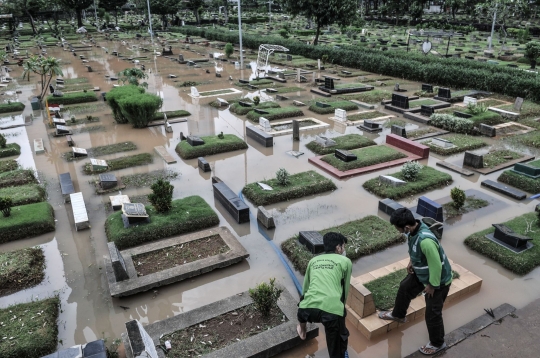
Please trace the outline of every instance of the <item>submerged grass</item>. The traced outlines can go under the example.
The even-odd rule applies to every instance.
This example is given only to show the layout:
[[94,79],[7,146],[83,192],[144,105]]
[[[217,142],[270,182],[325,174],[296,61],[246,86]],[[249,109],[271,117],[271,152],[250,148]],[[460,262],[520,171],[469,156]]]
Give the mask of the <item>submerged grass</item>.
[[499,165],[506,163],[506,162],[520,158],[521,158],[525,155],[509,150],[498,150],[489,153],[483,156],[484,167],[493,168]]
[[347,120],[350,121],[368,120],[370,119],[388,116],[388,114],[382,112],[376,111],[366,111],[368,112],[363,112],[347,116]]
[[315,141],[310,141],[305,147],[317,154],[321,155],[333,153],[337,149],[343,149],[348,150],[370,146],[377,144],[374,141],[361,135],[357,134],[349,134],[332,138],[331,139],[335,141],[337,145],[330,147],[324,147]]
[[243,188],[242,193],[257,206],[270,204],[295,199],[328,191],[338,189],[332,181],[319,174],[314,171],[308,171],[295,174],[289,177],[290,181],[289,185],[284,186],[280,185],[276,179],[265,180],[260,182],[270,186],[274,190],[263,190],[256,182],[248,184]]
[[[136,150],[137,148],[136,144],[130,141],[127,142],[117,143],[109,145],[100,146],[87,149],[88,156],[93,157],[97,157],[127,151]],[[69,161],[78,159],[82,159],[80,157],[78,158],[73,157],[73,151],[64,154],[65,159]]]
[[137,188],[150,186],[156,181],[160,179],[165,180],[172,180],[177,178],[180,174],[170,169],[165,169],[161,170],[158,170],[145,173],[140,173],[128,175],[122,177],[122,182],[126,187],[133,187]]
[[443,137],[441,138],[451,142],[456,146],[449,148],[444,148],[434,144],[432,139],[422,142],[424,144],[430,147],[430,151],[442,155],[450,155],[458,153],[465,151],[477,149],[486,146],[487,144],[482,138],[475,137],[468,135],[457,134],[449,136]]
[[376,103],[380,103],[384,99],[391,99],[392,95],[392,92],[385,90],[374,90],[358,93],[351,95],[345,95],[338,97],[346,100],[357,100],[363,102],[372,104]]
[[146,210],[150,218],[150,223],[143,224],[128,228],[124,228],[121,212],[115,212],[108,217],[105,223],[105,230],[107,235],[108,241],[114,242],[119,249],[123,249],[157,240],[211,227],[219,224],[219,218],[212,208],[199,196],[191,196],[181,199],[173,200],[172,205],[172,209],[166,213],[160,213],[156,212],[153,206],[146,206]]
[[0,340],[0,351],[3,358],[38,358],[52,353],[56,351],[58,342],[58,326],[57,321],[59,314],[60,301],[58,297],[52,297],[44,300],[18,304],[7,307],[0,310],[0,322],[2,322],[2,336],[7,338]]
[[2,253],[0,253],[0,297],[8,295],[18,291],[32,287],[42,282],[44,278],[45,259],[43,251],[39,246],[34,248],[28,248]]
[[92,170],[92,167],[90,163],[86,163],[83,170],[85,174],[93,174],[100,173],[132,167],[136,166],[145,165],[149,164],[153,162],[153,155],[149,153],[142,153],[134,155],[122,157],[109,160],[107,162],[108,167],[106,169],[98,170]]
[[480,199],[473,196],[467,196],[465,200],[465,204],[459,209],[455,207],[453,201],[442,205],[446,218],[447,219],[466,214],[475,210],[488,206],[489,202],[483,199]]
[[[362,186],[369,192],[378,195],[379,197],[388,198],[395,200],[421,193],[434,189],[449,185],[453,181],[452,176],[448,174],[427,166],[423,166],[416,181],[410,181],[403,185],[396,187],[382,183],[378,178],[374,178],[367,181]],[[389,175],[402,180],[405,180],[401,171],[396,173],[391,174]]]
[[190,159],[227,152],[244,149],[248,148],[247,144],[240,138],[232,134],[224,134],[224,138],[222,140],[217,136],[204,136],[200,138],[204,141],[204,145],[192,146],[186,141],[182,141],[174,148],[181,158],[186,159]]
[[45,200],[46,195],[45,190],[41,185],[35,184],[28,184],[26,185],[16,186],[0,188],[0,198],[8,197],[12,199],[13,206],[17,206],[22,205],[40,202]]
[[[532,248],[518,254],[511,251],[486,238],[484,236],[495,231],[493,227],[473,234],[465,239],[465,244],[473,250],[497,262],[507,269],[519,275],[525,275],[540,265],[540,231],[538,228],[537,214],[533,212],[522,215],[504,223],[504,224],[517,233],[532,238],[533,247]],[[532,229],[529,227],[532,223]]]
[[9,241],[13,241],[29,237],[33,237],[39,235],[55,230],[54,212],[52,206],[46,202],[40,202],[26,205],[16,206],[11,209],[11,214],[8,218],[3,217],[0,221],[0,243],[4,243]]
[[351,150],[351,152],[357,156],[356,160],[348,162],[345,162],[335,157],[335,154],[329,154],[321,158],[321,160],[331,165],[341,171],[345,171],[369,166],[390,161],[407,157],[405,154],[395,149],[382,145],[378,146],[373,146]]
[[[347,257],[353,260],[382,250],[392,245],[405,242],[405,237],[398,232],[389,222],[376,216],[368,216],[357,220],[347,222],[343,224],[320,231],[322,235],[328,232],[338,232],[346,236],[348,240],[346,249]],[[281,247],[283,251],[299,272],[304,276],[309,261],[315,256],[304,246],[299,243],[297,234],[282,243]]]

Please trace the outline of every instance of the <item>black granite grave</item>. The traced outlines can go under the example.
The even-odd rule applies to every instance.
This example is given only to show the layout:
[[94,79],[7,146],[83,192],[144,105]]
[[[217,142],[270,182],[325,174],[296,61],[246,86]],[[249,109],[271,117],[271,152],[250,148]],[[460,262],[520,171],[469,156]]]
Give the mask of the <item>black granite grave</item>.
[[478,155],[471,152],[466,151],[464,157],[463,166],[467,166],[478,169],[484,168],[483,157],[483,155]]
[[407,138],[407,135],[405,127],[400,126],[396,125],[392,125],[391,128],[391,134],[394,134],[404,138]]
[[318,254],[324,252],[323,235],[316,231],[299,231],[299,242],[305,246],[313,254]]
[[249,126],[251,127],[246,127],[246,132],[247,136],[253,139],[260,144],[261,144],[266,147],[273,147],[273,136],[256,128],[255,126]]
[[378,205],[378,209],[386,213],[386,214],[390,215],[396,210],[405,207],[393,200],[388,198],[385,199],[381,200],[380,200]]
[[451,98],[451,90],[448,88],[439,88],[437,97],[449,99]]
[[514,188],[506,186],[506,185],[488,179],[481,182],[481,186],[484,186],[498,192],[508,196],[517,200],[522,200],[526,198],[527,194],[524,192]]
[[489,137],[493,137],[496,136],[496,128],[493,127],[485,124],[481,123],[479,129],[481,134],[485,135]]
[[223,205],[228,212],[232,215],[236,222],[241,223],[250,222],[249,210],[248,206],[223,182],[220,182],[213,184],[213,188],[214,198]]
[[424,196],[422,196],[418,199],[417,214],[427,217],[433,218],[439,222],[443,222],[443,210],[442,205]]
[[469,113],[459,111],[455,111],[453,112],[454,116],[467,119],[473,117],[473,115]]
[[265,114],[269,114],[269,112],[264,110],[255,108],[255,110],[254,108],[255,113],[264,115]]
[[348,162],[357,160],[357,156],[353,153],[347,150],[340,149],[336,149],[334,153],[335,157],[345,162]]
[[324,86],[327,89],[333,89],[335,88],[334,84],[334,80],[335,79],[326,77],[325,79]]
[[516,253],[520,253],[524,251],[533,247],[534,245],[530,242],[533,239],[526,236],[515,233],[512,229],[503,224],[491,224],[495,229],[495,233],[486,235],[486,239],[487,238]]
[[252,107],[252,104],[247,102],[241,101],[239,101],[238,104],[243,107]]
[[187,142],[192,146],[197,146],[204,145],[205,143],[200,137],[196,136],[188,136],[187,138]]
[[58,125],[56,127],[56,134],[58,135],[67,134],[71,134],[70,128],[66,126]]
[[210,165],[206,160],[205,158],[201,157],[199,157],[198,160],[198,166],[203,172],[207,172],[211,171]]
[[119,184],[115,175],[110,173],[105,173],[103,174],[99,174],[99,183],[101,188],[105,190],[107,189],[111,189],[117,186]]
[[435,109],[433,107],[424,105],[421,105],[421,107],[420,114],[423,116],[429,117],[433,114],[435,113]]
[[292,55],[287,55],[287,61],[292,61],[293,58]]
[[300,140],[300,122],[297,120],[292,120],[293,138],[293,140],[298,141]]
[[396,94],[394,92],[392,95],[392,100],[391,105],[395,107],[405,109],[409,109],[409,101],[408,96]]
[[517,173],[528,177],[535,178],[535,179],[540,177],[540,168],[534,167],[530,165],[523,163],[517,163],[512,170]]

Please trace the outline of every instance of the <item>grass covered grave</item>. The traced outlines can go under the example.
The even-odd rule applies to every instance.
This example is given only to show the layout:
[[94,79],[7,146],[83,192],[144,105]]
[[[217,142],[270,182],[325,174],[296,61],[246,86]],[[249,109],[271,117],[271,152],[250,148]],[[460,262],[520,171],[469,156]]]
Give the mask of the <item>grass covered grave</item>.
[[3,188],[11,186],[18,186],[33,183],[37,183],[37,179],[36,179],[32,170],[24,169],[18,169],[1,173],[0,174],[0,188]]
[[13,206],[17,206],[22,205],[40,202],[44,201],[46,196],[45,190],[43,186],[36,184],[27,184],[25,185],[0,188],[0,198],[7,197],[11,198]]
[[227,152],[244,149],[247,149],[248,147],[245,141],[233,134],[224,134],[222,139],[216,135],[199,137],[204,141],[204,145],[192,146],[185,140],[178,143],[175,150],[182,159],[190,159]]
[[303,116],[304,112],[296,107],[284,107],[280,108],[266,108],[263,110],[269,113],[264,114],[258,113],[253,110],[247,113],[247,118],[252,121],[258,123],[260,117],[263,117],[269,120],[269,121],[283,119],[294,117]]
[[[333,114],[335,111],[335,109],[341,109],[347,111],[353,110],[357,110],[359,106],[352,102],[344,100],[336,100],[330,101],[320,99],[316,101],[311,101],[310,105],[308,109],[318,114]],[[320,102],[329,105],[329,107],[323,107],[317,106],[316,102]]]
[[8,295],[18,291],[32,287],[41,283],[44,279],[45,257],[42,248],[38,247],[28,248],[2,253],[0,253],[0,297]]
[[466,151],[477,149],[486,146],[487,144],[482,138],[469,135],[456,134],[447,136],[440,138],[450,141],[455,146],[450,148],[444,148],[433,143],[433,138],[422,142],[422,144],[426,145],[430,147],[430,151],[442,155],[450,155],[455,154]]
[[372,146],[364,148],[354,149],[350,151],[357,156],[357,160],[346,162],[336,158],[334,154],[329,154],[321,158],[321,160],[331,165],[341,171],[345,171],[369,166],[407,157],[408,156],[393,148],[382,145]]
[[17,240],[40,235],[55,230],[54,212],[52,206],[46,202],[40,202],[26,205],[16,206],[11,208],[11,216],[0,218],[0,243]]
[[335,146],[328,147],[324,147],[316,142],[317,141],[312,141],[307,144],[306,148],[319,155],[334,153],[335,149],[341,149],[348,150],[360,148],[375,145],[377,144],[374,141],[361,135],[357,134],[346,134],[346,135],[330,138],[336,142]]
[[12,156],[19,155],[21,154],[20,150],[20,146],[16,143],[8,143],[5,148],[0,148],[0,158]]
[[153,155],[149,153],[141,153],[134,155],[128,156],[107,160],[108,167],[106,169],[98,170],[92,170],[92,167],[90,163],[86,163],[83,170],[85,174],[93,174],[100,173],[132,167],[137,166],[145,165],[149,164],[153,162]]

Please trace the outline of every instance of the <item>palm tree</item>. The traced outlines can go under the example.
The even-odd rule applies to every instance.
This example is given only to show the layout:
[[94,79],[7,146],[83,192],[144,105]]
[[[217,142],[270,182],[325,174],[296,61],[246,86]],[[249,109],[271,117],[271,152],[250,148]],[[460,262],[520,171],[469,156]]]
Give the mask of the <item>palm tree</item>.
[[30,82],[30,75],[34,73],[40,76],[41,84],[41,88],[40,99],[42,100],[48,88],[53,77],[58,76],[64,76],[61,67],[60,60],[53,57],[49,57],[31,56],[27,61],[23,63],[23,73],[22,77]]
[[129,68],[119,72],[119,79],[123,84],[127,82],[128,84],[138,86],[140,85],[141,87],[148,88],[148,83],[146,82],[141,83],[143,84],[139,84],[139,80],[146,79],[148,78],[148,76],[145,72],[138,68]]

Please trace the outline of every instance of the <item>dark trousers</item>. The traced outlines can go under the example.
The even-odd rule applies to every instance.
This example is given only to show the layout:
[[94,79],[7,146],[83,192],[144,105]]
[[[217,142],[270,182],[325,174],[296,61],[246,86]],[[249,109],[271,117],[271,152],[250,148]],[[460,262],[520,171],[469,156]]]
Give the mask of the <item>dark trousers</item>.
[[[449,291],[450,285],[444,286],[441,285],[439,289],[435,289],[432,297],[425,295],[426,306],[425,315],[425,319],[431,344],[436,347],[440,347],[444,342],[445,333],[442,314],[443,305]],[[399,318],[404,318],[408,308],[412,299],[416,298],[425,288],[415,274],[408,274],[406,278],[401,281],[396,298],[392,316]]]
[[297,315],[298,321],[301,323],[311,322],[309,323],[322,323],[325,329],[326,342],[330,358],[344,358],[347,350],[349,332],[345,325],[345,316],[339,316],[314,308],[299,308]]

